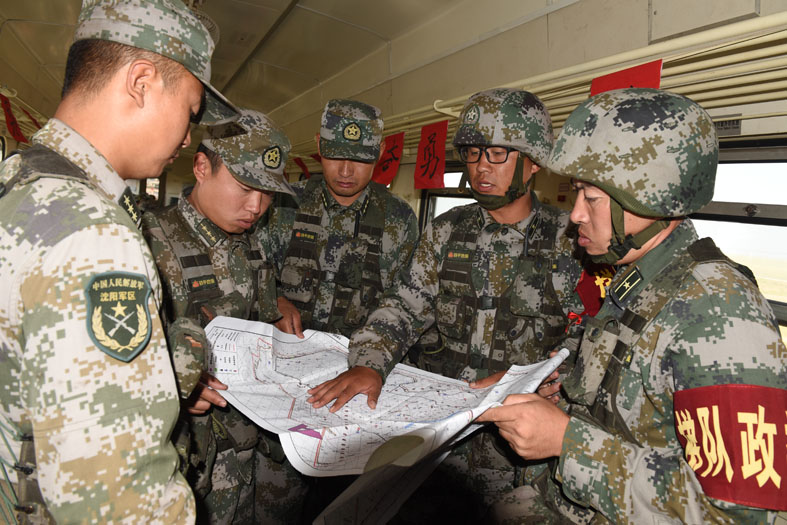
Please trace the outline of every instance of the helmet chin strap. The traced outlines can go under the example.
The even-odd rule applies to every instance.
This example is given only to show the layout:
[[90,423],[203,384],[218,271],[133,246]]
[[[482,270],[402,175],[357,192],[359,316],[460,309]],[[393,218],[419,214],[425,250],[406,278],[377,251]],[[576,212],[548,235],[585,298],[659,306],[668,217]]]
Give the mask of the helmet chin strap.
[[589,256],[594,263],[605,264],[615,264],[629,253],[629,251],[641,248],[644,244],[670,225],[670,220],[663,219],[656,221],[640,232],[634,235],[625,235],[624,226],[624,211],[622,206],[614,199],[610,198],[610,207],[612,222],[613,235],[607,252],[603,254]]
[[527,194],[529,190],[530,178],[527,183],[524,183],[524,156],[519,153],[511,183],[504,195],[488,195],[477,192],[469,183],[469,173],[466,165],[463,171],[459,186],[461,189],[470,186],[470,191],[473,196],[482,207],[488,210],[496,210],[514,201],[522,196]]

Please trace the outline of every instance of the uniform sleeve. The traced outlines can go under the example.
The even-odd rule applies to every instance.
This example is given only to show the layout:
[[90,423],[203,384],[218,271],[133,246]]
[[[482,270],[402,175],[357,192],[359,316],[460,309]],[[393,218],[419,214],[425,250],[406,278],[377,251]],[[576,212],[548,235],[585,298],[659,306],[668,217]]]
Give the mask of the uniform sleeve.
[[403,269],[408,266],[419,236],[418,225],[415,215],[410,206],[397,200],[393,217],[387,218],[383,238],[383,247],[381,257],[382,282],[387,289],[393,284],[394,280]]
[[[106,521],[144,523],[180,523],[194,520],[194,501],[186,482],[177,472],[177,455],[169,439],[178,411],[176,388],[156,301],[152,293],[139,302],[139,308],[125,313],[120,302],[102,302],[103,312],[90,303],[88,288],[101,283],[112,283],[120,270],[130,282],[147,283],[148,289],[157,288],[157,274],[139,233],[121,225],[101,224],[72,233],[47,250],[44,257],[33,262],[20,278],[21,325],[24,335],[20,383],[34,437],[38,479],[43,497],[57,522]],[[142,331],[149,326],[151,331],[139,354],[128,362],[112,356],[118,330]],[[114,317],[101,326],[105,313]]]
[[182,270],[174,251],[164,234],[155,215],[147,212],[143,217],[142,233],[150,248],[161,277],[164,294],[161,311],[167,333],[167,341],[178,386],[180,398],[187,399],[198,383],[204,368],[204,354],[207,349],[207,339],[205,333],[198,320],[185,317],[183,305],[187,304],[187,291],[183,285]]
[[[623,370],[617,404],[621,414],[638,413],[639,417],[629,421],[629,427],[644,445],[635,444],[609,432],[582,416],[572,415],[564,440],[557,475],[566,494],[573,500],[596,509],[611,521],[620,523],[650,521],[645,516],[677,518],[686,523],[720,522],[749,523],[772,522],[773,514],[746,506],[740,501],[749,490],[755,494],[771,488],[766,475],[762,487],[752,474],[744,478],[744,465],[749,457],[761,459],[759,473],[770,454],[766,440],[759,451],[751,448],[753,441],[741,438],[750,428],[739,420],[741,412],[757,413],[757,400],[744,408],[736,386],[754,392],[767,408],[771,396],[762,388],[787,389],[787,352],[773,324],[771,309],[756,288],[725,264],[695,268],[694,279],[675,300],[671,301],[639,340],[635,357],[653,348],[652,357]],[[781,432],[787,432],[785,407],[764,412],[770,416],[776,436],[773,446],[782,449],[787,439],[780,441]],[[710,497],[705,487],[721,487],[726,496]],[[696,403],[683,409],[680,403],[684,396]],[[646,396],[653,405],[645,411],[640,404]],[[770,501],[784,501],[784,492]],[[749,451],[740,451],[743,443],[748,443]],[[679,442],[676,432],[684,437]]]
[[289,206],[271,206],[268,211],[268,221],[264,224],[260,225],[255,232],[260,244],[265,257],[273,266],[278,279],[282,269],[286,253],[292,233],[292,229],[295,217],[296,209]]
[[385,377],[404,356],[408,350],[417,340],[435,321],[435,301],[439,286],[438,274],[440,247],[439,236],[430,225],[419,242],[410,261],[398,274],[392,287],[386,291],[377,309],[368,316],[365,326],[353,333],[350,343],[349,366],[364,366],[372,368]]

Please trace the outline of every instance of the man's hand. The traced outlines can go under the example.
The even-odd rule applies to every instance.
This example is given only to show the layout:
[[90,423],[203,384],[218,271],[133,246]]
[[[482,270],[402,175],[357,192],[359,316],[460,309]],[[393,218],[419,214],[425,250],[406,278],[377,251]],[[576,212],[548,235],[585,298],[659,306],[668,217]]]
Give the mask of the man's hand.
[[277,306],[279,311],[282,315],[282,318],[274,324],[279,330],[286,333],[293,334],[300,338],[304,338],[302,327],[300,314],[296,307],[286,298],[280,295],[277,299]]
[[538,395],[556,404],[560,401],[560,389],[561,383],[558,382],[560,373],[556,369],[552,374],[543,381],[537,390]]
[[188,413],[196,415],[202,415],[208,411],[213,405],[224,407],[227,405],[226,400],[215,390],[226,390],[228,387],[223,383],[210,374],[203,372],[202,377],[190,396],[184,403]]
[[565,432],[570,417],[548,400],[536,394],[514,394],[507,397],[502,406],[492,408],[483,413],[475,422],[493,422],[498,426],[501,436],[508,441],[514,451],[525,459],[541,459],[560,455]]
[[488,387],[495,384],[505,375],[506,371],[501,371],[487,377],[470,383],[469,386],[474,389],[479,389]]
[[336,399],[335,403],[328,409],[332,413],[337,411],[356,395],[362,393],[367,395],[367,403],[370,408],[375,409],[382,387],[382,378],[377,372],[370,368],[361,366],[356,366],[334,378],[307,391],[311,396],[307,401],[315,408],[319,408]]

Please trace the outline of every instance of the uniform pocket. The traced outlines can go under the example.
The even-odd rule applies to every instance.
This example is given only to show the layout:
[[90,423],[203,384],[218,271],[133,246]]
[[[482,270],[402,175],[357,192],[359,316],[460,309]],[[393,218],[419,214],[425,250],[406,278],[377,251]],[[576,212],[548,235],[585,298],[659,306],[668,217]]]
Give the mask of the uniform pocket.
[[467,315],[467,308],[462,298],[448,295],[438,295],[436,303],[436,315],[438,327],[441,333],[450,338],[455,339],[464,339],[469,331]]
[[304,303],[308,303],[312,300],[314,293],[313,281],[310,270],[306,268],[291,266],[285,266],[282,270],[280,278],[282,292],[284,296],[293,301]]

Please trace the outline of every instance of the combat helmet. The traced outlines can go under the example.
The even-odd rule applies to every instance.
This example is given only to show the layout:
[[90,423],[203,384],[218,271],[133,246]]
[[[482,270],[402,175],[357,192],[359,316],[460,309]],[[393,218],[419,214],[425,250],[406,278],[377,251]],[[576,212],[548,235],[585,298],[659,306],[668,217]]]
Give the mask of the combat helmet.
[[227,168],[236,180],[254,189],[284,193],[294,195],[294,191],[286,179],[284,171],[289,152],[291,148],[289,139],[267,116],[259,112],[247,109],[240,109],[240,117],[236,123],[208,127],[201,144],[206,148],[219,155]]
[[[553,133],[551,119],[545,106],[538,97],[524,90],[505,88],[496,88],[477,93],[471,96],[465,104],[459,118],[459,124],[452,143],[457,148],[468,145],[510,147],[524,154],[539,166],[546,166],[553,144]],[[505,196],[494,196],[479,194],[471,188],[471,192],[481,205],[488,209],[497,209],[513,201],[528,192],[528,186],[523,183],[524,158],[520,154],[514,176]],[[459,186],[467,183],[466,171]]]
[[623,228],[623,209],[644,217],[664,219],[681,217],[699,210],[712,200],[718,157],[718,140],[712,119],[698,104],[683,96],[655,89],[630,88],[601,93],[580,104],[569,116],[565,123],[547,164],[552,171],[598,187],[611,196],[613,238],[607,254],[592,257],[595,261],[615,263],[631,249],[637,249],[670,223],[661,219],[635,236],[625,236]]

